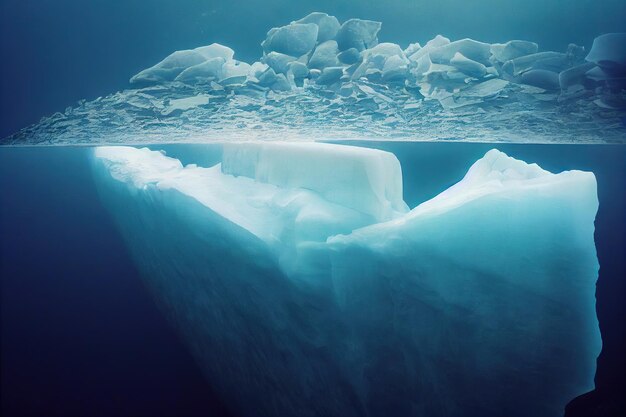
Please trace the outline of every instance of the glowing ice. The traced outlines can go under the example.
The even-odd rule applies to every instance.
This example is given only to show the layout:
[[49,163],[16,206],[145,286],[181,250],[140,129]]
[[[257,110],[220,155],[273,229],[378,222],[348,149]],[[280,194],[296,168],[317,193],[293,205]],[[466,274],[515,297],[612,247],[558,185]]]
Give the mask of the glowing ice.
[[224,149],[223,164],[208,168],[186,165],[153,150],[122,147],[97,148],[94,152],[94,170],[104,201],[111,210],[141,271],[181,331],[217,392],[242,415],[358,415],[501,416],[556,416],[572,397],[592,389],[600,338],[595,312],[595,284],[598,268],[593,237],[597,201],[594,175],[576,170],[555,174],[492,150],[474,164],[459,183],[409,212],[401,201],[400,165],[393,155],[374,150],[334,145],[332,144],[230,144]]

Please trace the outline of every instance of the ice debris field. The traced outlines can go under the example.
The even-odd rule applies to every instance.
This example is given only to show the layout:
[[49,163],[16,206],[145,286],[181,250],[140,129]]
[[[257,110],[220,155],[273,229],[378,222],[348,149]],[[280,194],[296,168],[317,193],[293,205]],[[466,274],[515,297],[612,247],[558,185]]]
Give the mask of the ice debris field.
[[3,140],[3,144],[125,143],[184,142],[257,138],[268,139],[360,139],[502,141],[537,142],[626,143],[626,33],[610,33],[597,36],[589,50],[571,43],[565,51],[543,51],[537,43],[521,40],[490,44],[471,39],[452,40],[440,35],[422,44],[412,43],[405,47],[389,42],[379,42],[382,23],[352,18],[342,23],[333,16],[317,12],[282,27],[272,28],[263,42],[261,59],[251,64],[237,60],[233,49],[216,43],[174,53],[130,78],[132,88],[90,101],[83,101],[61,113],[57,113]]
[[[595,286],[598,270],[594,241],[594,221],[598,205],[595,176],[590,172],[570,171],[554,174],[493,149],[473,164],[461,181],[413,209],[403,202],[402,170],[398,159],[389,152],[343,145],[257,141],[225,144],[220,163],[212,166],[185,165],[161,151],[120,146],[94,147],[92,163],[101,198],[113,215],[135,261],[151,289],[178,327],[218,394],[241,415],[442,416],[559,416],[570,399],[592,389],[601,341],[595,309]],[[278,30],[268,45],[281,45]],[[318,41],[313,35],[297,52]],[[352,41],[346,45],[365,47]]]

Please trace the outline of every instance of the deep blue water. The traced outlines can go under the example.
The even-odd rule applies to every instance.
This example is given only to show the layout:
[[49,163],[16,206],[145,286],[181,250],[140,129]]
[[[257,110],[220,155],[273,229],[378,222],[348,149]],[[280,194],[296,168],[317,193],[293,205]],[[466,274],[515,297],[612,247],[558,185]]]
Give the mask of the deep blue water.
[[[1,348],[2,415],[55,415],[152,416],[225,415],[227,406],[212,394],[211,381],[205,381],[186,349],[163,317],[142,283],[111,220],[100,204],[90,172],[86,148],[0,148],[0,260],[2,329]],[[624,278],[626,159],[626,147],[619,146],[499,145],[499,149],[514,157],[538,164],[548,170],[580,169],[593,171],[597,177],[600,206],[596,222],[596,246],[601,267],[597,290],[597,308],[604,345],[596,379],[597,391],[571,404],[567,415],[602,416],[619,415],[624,409],[622,394],[624,386]],[[494,145],[484,144],[415,143],[368,144],[395,152],[403,167],[406,200],[410,207],[433,196],[461,178],[471,164]],[[168,153],[187,162],[198,162],[199,148],[180,145],[167,146]],[[204,152],[204,163],[209,164],[217,153]]]
[[0,149],[0,231],[1,323],[1,414],[7,416],[21,415],[40,416],[192,415],[223,414],[223,409],[172,328],[167,323],[143,286],[109,217],[100,204],[90,173],[85,149],[59,148]]

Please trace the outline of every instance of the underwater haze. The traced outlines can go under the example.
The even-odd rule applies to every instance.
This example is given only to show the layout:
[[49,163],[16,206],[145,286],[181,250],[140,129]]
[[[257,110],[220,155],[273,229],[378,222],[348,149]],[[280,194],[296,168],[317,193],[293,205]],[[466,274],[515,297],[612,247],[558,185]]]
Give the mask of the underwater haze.
[[626,415],[625,391],[626,111],[626,2],[614,0],[287,1],[140,1],[0,0],[0,358],[0,403],[2,416],[224,416],[617,417]]

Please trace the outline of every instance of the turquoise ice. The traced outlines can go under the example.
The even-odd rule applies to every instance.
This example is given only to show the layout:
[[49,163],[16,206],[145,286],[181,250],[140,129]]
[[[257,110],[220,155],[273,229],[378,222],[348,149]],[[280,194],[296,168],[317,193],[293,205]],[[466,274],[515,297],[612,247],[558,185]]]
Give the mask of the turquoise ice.
[[373,149],[315,143],[232,143],[225,146],[221,163],[210,167],[185,165],[161,152],[129,147],[97,147],[93,152],[94,172],[103,200],[112,213],[148,285],[178,328],[217,391],[243,415],[299,415],[558,416],[570,399],[592,389],[601,340],[595,310],[595,285],[598,269],[593,236],[598,205],[595,176],[590,172],[568,171],[554,174],[493,149],[475,163],[460,182],[411,210],[402,200],[401,166],[393,154]]

